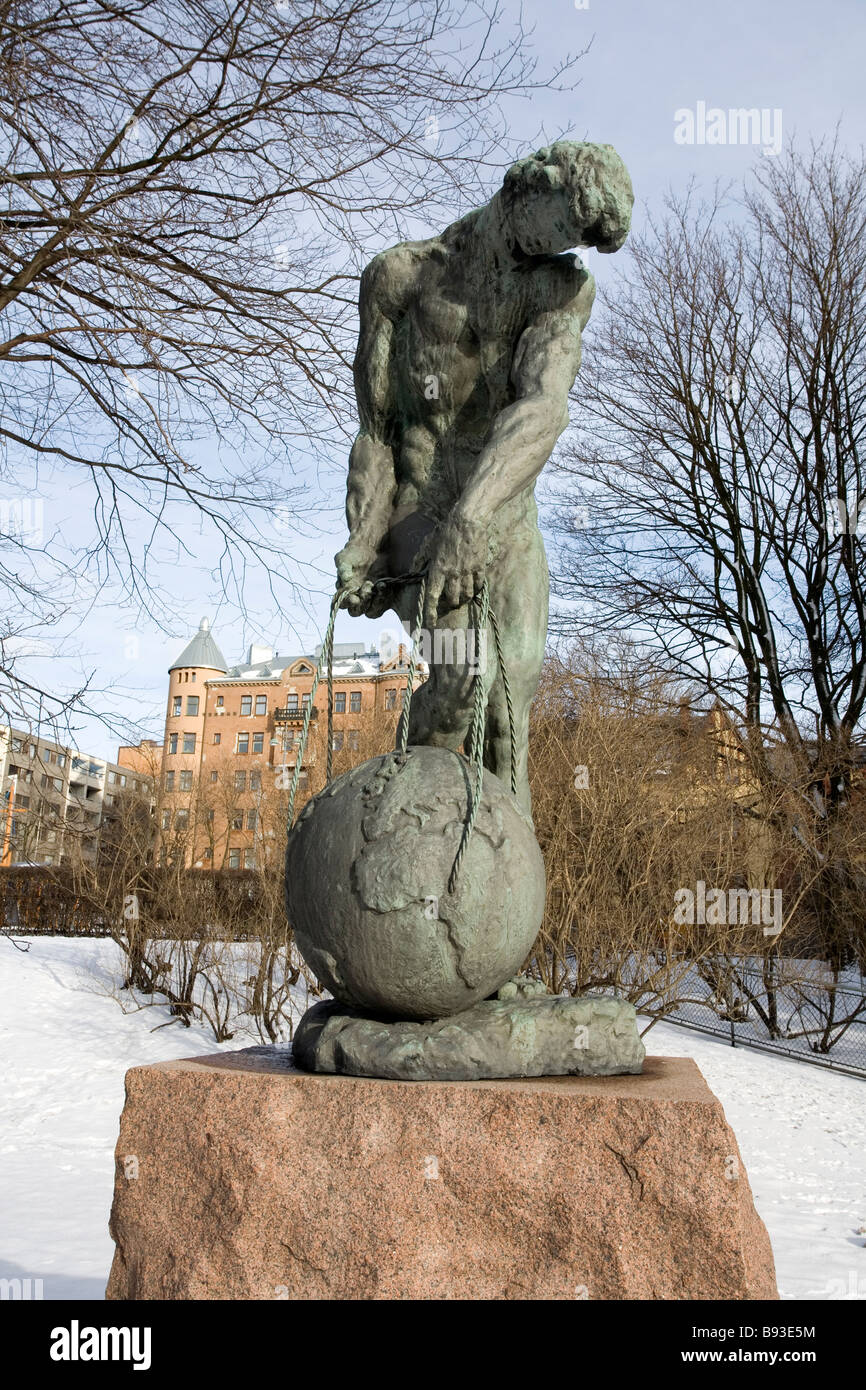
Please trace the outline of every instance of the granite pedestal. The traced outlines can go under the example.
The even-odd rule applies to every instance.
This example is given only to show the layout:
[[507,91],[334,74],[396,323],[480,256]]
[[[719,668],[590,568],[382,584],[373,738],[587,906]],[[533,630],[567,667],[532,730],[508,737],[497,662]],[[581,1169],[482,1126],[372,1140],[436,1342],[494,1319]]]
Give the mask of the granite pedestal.
[[641,1075],[462,1082],[406,1082],[311,1074],[295,1070],[288,1048],[251,1049],[131,1069],[121,1124],[111,1230],[117,1247],[107,1291],[110,1299],[515,1299],[760,1299],[777,1297],[770,1241],[755,1208],[735,1137],[696,1065],[691,1060],[648,1057]]

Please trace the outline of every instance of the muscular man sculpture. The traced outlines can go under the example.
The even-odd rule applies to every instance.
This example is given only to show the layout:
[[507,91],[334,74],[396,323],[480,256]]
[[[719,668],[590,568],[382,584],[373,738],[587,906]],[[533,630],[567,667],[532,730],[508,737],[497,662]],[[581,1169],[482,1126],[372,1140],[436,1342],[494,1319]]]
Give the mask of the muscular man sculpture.
[[[377,617],[392,606],[405,624],[415,620],[419,588],[408,577],[427,569],[425,628],[469,629],[473,623],[471,603],[487,576],[491,605],[499,621],[516,722],[519,800],[530,811],[527,762],[529,708],[538,682],[545,645],[548,611],[548,572],[534,497],[534,483],[568,421],[568,395],[580,364],[582,332],[591,314],[595,281],[569,247],[617,251],[628,235],[633,195],[628,173],[612,146],[560,141],[512,165],[494,198],[427,241],[401,243],[375,256],[362,275],[360,295],[360,332],[354,372],[361,428],[350,455],[347,503],[350,540],[336,558],[339,585],[346,588],[349,612]],[[439,664],[413,698],[409,742],[461,749],[472,715],[472,672],[465,666]],[[487,709],[484,762],[507,786],[510,773],[509,727],[501,676],[491,651],[484,674]]]

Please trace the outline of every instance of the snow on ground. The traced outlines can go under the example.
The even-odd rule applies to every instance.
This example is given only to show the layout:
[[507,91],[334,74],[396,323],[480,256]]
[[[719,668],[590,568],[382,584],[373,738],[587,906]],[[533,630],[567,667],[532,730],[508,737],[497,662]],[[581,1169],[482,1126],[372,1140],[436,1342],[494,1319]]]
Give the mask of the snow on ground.
[[[33,937],[25,954],[0,937],[0,1046],[6,1081],[0,1100],[0,1278],[42,1278],[44,1298],[102,1299],[113,1250],[107,1227],[113,1187],[114,1151],[127,1067],[247,1045],[240,1037],[219,1047],[205,1028],[157,1027],[170,1016],[162,1006],[124,1014],[111,993],[118,955],[110,940]],[[866,1298],[866,1200],[863,1157],[866,1146],[866,1081],[741,1048],[670,1025],[656,1025],[645,1038],[650,1054],[693,1056],[721,1101],[738,1138],[759,1212],[767,1225],[775,1253],[780,1292],[786,1298]]]
[[124,1098],[124,1074],[130,1066],[220,1050],[206,1030],[177,1024],[151,1031],[170,1016],[162,1006],[125,1014],[111,994],[112,964],[119,961],[119,951],[111,940],[35,937],[24,954],[7,939],[0,939],[0,1049],[5,1077],[0,1104],[0,1277],[42,1277],[45,1298],[102,1299],[113,1252],[107,1226],[113,1188],[114,1150]]
[[811,1299],[866,1298],[866,1080],[741,1047],[673,1025],[657,1024],[642,1038],[649,1054],[692,1057],[721,1103],[738,1142],[758,1212],[767,1226],[774,1254],[780,1296]]

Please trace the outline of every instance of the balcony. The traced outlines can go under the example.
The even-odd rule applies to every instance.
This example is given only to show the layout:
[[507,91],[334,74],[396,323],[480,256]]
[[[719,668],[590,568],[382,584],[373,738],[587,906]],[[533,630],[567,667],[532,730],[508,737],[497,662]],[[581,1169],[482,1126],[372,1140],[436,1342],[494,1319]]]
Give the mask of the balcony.
[[[305,720],[306,710],[294,707],[281,707],[274,710],[273,715],[275,724],[295,726],[301,726]],[[317,708],[313,706],[311,717],[311,724],[316,721],[319,713]]]
[[90,760],[78,757],[73,757],[71,765],[70,781],[80,782],[84,779],[102,781],[104,774],[104,769]]

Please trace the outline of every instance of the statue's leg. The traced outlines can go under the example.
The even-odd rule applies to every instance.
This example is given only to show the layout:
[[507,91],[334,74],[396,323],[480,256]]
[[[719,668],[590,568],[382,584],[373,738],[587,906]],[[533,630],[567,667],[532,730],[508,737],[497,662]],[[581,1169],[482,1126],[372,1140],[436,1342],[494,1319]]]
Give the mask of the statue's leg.
[[[468,741],[473,715],[475,674],[483,654],[482,673],[486,704],[484,764],[510,786],[511,750],[507,701],[492,634],[488,629],[485,651],[477,637],[464,637],[477,621],[475,605],[465,605],[440,617],[436,631],[423,634],[421,650],[429,665],[429,677],[413,695],[408,742],[460,750]],[[540,674],[546,642],[548,610],[548,573],[544,545],[533,514],[510,529],[488,573],[490,602],[498,620],[515,721],[517,796],[524,809],[531,814],[528,774],[529,712]],[[399,593],[394,606],[403,622],[411,627],[416,618],[418,590],[414,585]]]
[[[549,600],[548,568],[542,537],[534,521],[509,535],[507,546],[502,547],[489,573],[490,603],[498,621],[514,716],[517,756],[517,797],[524,809],[531,814],[528,768],[529,715],[542,667],[546,641]],[[506,785],[510,785],[511,753],[508,711],[504,685],[498,665],[492,631],[488,635],[488,663],[489,683],[484,762]]]
[[[473,703],[473,673],[464,660],[454,660],[463,650],[463,634],[472,621],[469,606],[464,606],[440,617],[437,628],[433,633],[424,633],[420,643],[420,654],[429,664],[429,676],[413,695],[410,714],[409,743],[445,747],[457,751],[461,749],[467,736],[472,717]],[[411,628],[417,617],[418,587],[412,586],[401,592],[395,602],[396,611],[403,622]]]

